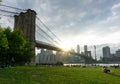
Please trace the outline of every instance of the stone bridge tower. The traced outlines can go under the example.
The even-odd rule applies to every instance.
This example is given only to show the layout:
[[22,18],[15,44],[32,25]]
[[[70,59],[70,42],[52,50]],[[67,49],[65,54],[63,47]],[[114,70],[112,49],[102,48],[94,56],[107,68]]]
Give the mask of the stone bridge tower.
[[[22,12],[18,15],[13,16],[15,17],[14,22],[15,20],[14,26],[14,30],[19,29],[23,32],[24,36],[27,38],[29,42],[31,42],[33,48],[33,52],[35,56],[35,31],[36,25],[35,27],[36,19],[36,12],[34,10],[29,9],[25,12]],[[32,60],[34,63],[34,58]]]

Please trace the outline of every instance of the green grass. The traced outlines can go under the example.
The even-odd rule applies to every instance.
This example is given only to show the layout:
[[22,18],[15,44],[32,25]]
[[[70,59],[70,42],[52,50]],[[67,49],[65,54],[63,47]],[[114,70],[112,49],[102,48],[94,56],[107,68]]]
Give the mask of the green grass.
[[102,72],[101,69],[102,68],[88,68],[72,67],[53,67],[37,66],[21,66],[23,67],[18,67],[10,68],[0,69],[0,84],[120,84],[119,82],[120,80],[120,69],[117,69],[111,68],[112,72],[111,74],[107,74]]

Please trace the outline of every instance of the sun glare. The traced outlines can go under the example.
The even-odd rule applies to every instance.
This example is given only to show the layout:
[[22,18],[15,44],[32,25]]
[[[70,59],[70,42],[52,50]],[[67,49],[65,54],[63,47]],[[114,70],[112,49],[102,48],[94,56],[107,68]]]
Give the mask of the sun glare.
[[60,46],[63,50],[67,51],[71,49],[73,45],[73,44],[69,42],[66,42],[60,45]]

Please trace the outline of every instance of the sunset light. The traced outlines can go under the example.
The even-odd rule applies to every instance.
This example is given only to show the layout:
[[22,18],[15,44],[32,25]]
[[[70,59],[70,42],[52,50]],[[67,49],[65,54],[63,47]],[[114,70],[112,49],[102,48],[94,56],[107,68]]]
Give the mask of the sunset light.
[[120,41],[120,0],[0,0],[0,84],[120,84]]

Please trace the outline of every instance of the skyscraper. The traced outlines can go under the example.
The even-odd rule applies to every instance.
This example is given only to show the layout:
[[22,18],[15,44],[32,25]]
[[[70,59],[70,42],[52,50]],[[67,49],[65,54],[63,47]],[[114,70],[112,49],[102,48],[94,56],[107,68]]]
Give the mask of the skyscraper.
[[103,57],[106,58],[107,57],[108,59],[111,55],[110,51],[110,47],[108,46],[104,47],[103,48]]
[[120,50],[119,48],[116,52],[116,56],[119,57],[120,57]]
[[92,56],[91,53],[91,51],[87,51],[87,54],[90,58]]
[[77,45],[77,53],[81,54],[80,53],[80,47],[81,46]]
[[87,45],[84,45],[84,53],[87,57],[88,55],[87,50],[88,52]]

